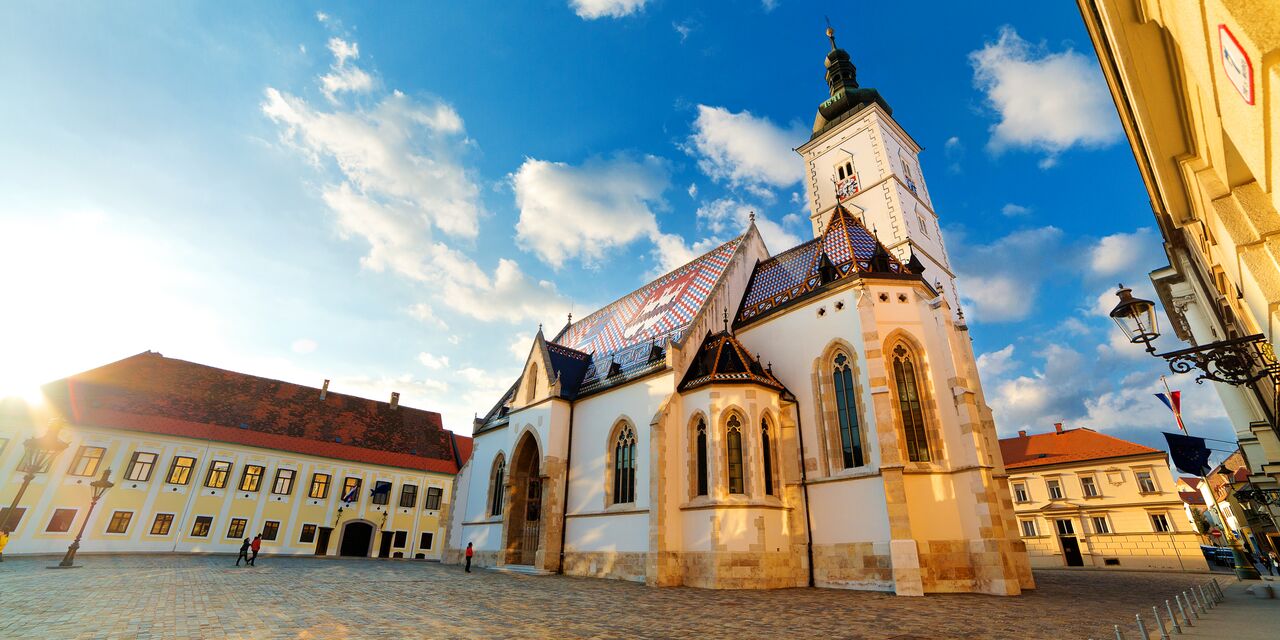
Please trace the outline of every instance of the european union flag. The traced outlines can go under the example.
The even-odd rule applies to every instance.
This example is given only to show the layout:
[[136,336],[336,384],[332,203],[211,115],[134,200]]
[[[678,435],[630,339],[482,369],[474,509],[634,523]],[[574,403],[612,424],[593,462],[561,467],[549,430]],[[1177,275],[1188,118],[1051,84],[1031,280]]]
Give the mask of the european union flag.
[[1176,467],[1183,472],[1200,477],[1207,475],[1210,471],[1209,461],[1210,453],[1203,438],[1163,432],[1168,444],[1171,457]]

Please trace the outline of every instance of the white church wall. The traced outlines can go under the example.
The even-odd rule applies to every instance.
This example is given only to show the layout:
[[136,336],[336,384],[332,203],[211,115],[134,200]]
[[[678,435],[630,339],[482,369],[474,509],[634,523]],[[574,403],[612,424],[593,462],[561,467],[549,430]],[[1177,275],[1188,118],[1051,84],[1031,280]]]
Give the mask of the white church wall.
[[[471,460],[467,465],[472,468],[467,477],[468,489],[456,498],[455,504],[464,511],[460,515],[461,531],[458,537],[452,539],[451,546],[465,548],[467,542],[473,542],[477,549],[495,551],[501,548],[501,526],[497,518],[490,518],[488,511],[488,499],[491,488],[490,480],[493,463],[498,453],[503,453],[509,462],[510,454],[506,447],[507,435],[504,429],[480,434],[473,437],[473,451]],[[488,525],[479,524],[492,519],[499,524]]]
[[[818,459],[820,437],[818,408],[814,403],[813,375],[815,362],[835,340],[842,340],[853,348],[862,393],[859,401],[862,408],[860,418],[866,427],[867,440],[864,444],[868,470],[875,470],[880,464],[878,448],[870,445],[876,441],[874,415],[870,410],[872,400],[862,335],[865,330],[856,311],[857,298],[853,287],[844,287],[746,327],[737,334],[741,343],[753,352],[760,352],[763,359],[772,364],[774,374],[798,399],[807,457]],[[843,308],[835,307],[842,302]]]
[[639,513],[624,513],[586,517],[576,517],[570,516],[567,522],[566,552],[641,552],[649,550],[649,512]]
[[813,520],[813,544],[835,544],[848,542],[885,541],[890,540],[890,533],[884,486],[881,476],[872,476],[864,478],[812,484],[808,487],[811,516]]
[[649,505],[650,422],[674,387],[673,376],[669,371],[579,400],[574,409],[573,444],[568,501],[569,515],[600,512],[611,506],[605,504],[606,468],[609,453],[614,443],[608,441],[615,425],[621,418],[629,420],[636,432],[636,501],[629,509],[647,509]]

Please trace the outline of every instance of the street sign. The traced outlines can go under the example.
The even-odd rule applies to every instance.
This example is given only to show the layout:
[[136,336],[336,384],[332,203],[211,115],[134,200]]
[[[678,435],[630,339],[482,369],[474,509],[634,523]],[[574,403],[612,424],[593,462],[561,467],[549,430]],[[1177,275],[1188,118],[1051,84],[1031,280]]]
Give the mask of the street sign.
[[1255,104],[1253,69],[1249,57],[1226,25],[1220,24],[1218,29],[1220,56],[1225,74],[1228,80],[1240,94],[1246,104],[1251,105]]

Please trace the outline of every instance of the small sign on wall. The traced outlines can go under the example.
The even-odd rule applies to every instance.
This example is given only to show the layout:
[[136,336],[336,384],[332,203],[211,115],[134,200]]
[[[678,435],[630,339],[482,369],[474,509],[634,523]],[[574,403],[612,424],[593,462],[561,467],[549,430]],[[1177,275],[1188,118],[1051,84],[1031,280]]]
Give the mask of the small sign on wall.
[[1249,57],[1231,32],[1224,23],[1218,26],[1220,56],[1226,77],[1241,95],[1247,105],[1255,104],[1253,69]]

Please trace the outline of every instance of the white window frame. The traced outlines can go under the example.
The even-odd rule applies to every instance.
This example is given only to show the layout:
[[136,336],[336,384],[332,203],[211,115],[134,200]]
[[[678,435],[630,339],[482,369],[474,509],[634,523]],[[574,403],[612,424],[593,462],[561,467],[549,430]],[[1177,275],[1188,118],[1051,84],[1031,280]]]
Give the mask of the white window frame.
[[1036,521],[1033,519],[1020,520],[1020,527],[1022,538],[1039,537],[1038,527]]
[[[1080,482],[1083,498],[1097,498],[1102,497],[1098,481],[1092,474],[1085,474],[1080,476]],[[1090,493],[1090,486],[1092,489],[1092,493]]]
[[[1110,534],[1112,531],[1108,517],[1105,515],[1093,515],[1089,516],[1089,520],[1092,531],[1095,534]],[[1101,523],[1101,528],[1097,525]]]
[[[1153,529],[1156,533],[1170,533],[1174,532],[1173,524],[1166,513],[1160,512],[1148,512],[1150,522],[1151,522]],[[1163,524],[1163,529],[1160,525],[1161,521]]]
[[1046,479],[1046,486],[1050,501],[1051,500],[1061,500],[1065,499],[1065,493],[1062,486],[1061,480],[1057,478]]
[[1030,494],[1025,481],[1013,483],[1014,503],[1026,503],[1030,502]]

